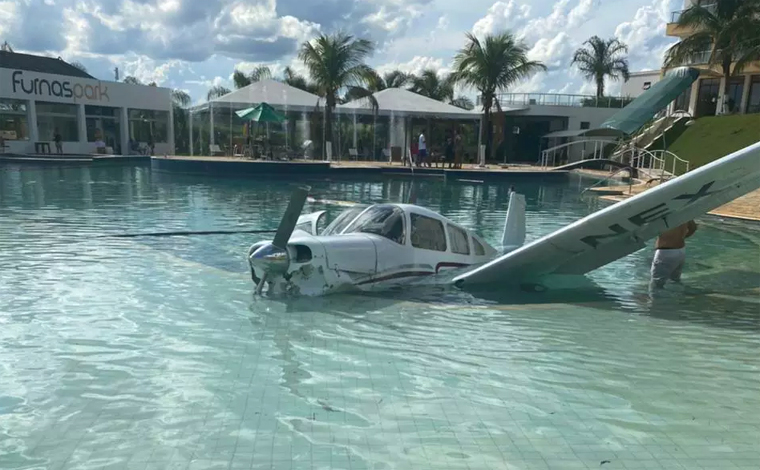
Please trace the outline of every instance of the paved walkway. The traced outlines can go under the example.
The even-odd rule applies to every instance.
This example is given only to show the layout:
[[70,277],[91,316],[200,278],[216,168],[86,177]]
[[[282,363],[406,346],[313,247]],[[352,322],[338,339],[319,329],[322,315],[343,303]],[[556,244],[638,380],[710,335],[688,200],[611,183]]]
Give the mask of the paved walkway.
[[[760,189],[736,199],[708,213],[710,214],[725,217],[745,220],[760,221]],[[600,196],[601,199],[618,202],[640,193],[657,185],[655,183],[648,185],[643,183],[640,183],[630,186],[630,195],[628,192],[629,186],[621,186],[600,187],[590,190],[599,192],[610,191],[624,191],[623,195],[608,194]]]

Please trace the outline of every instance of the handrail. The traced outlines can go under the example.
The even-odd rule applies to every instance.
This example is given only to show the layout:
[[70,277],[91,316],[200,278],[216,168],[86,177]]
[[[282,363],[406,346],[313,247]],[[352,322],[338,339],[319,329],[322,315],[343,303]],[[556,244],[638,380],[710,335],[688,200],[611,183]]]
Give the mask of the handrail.
[[[631,178],[633,178],[633,168],[629,166],[619,168],[615,171],[603,179],[598,181],[592,185],[584,189],[581,193],[581,195],[600,184],[600,183],[609,181],[613,177],[619,173],[623,171],[628,171]],[[630,189],[631,184],[629,184],[629,193]]]
[[[542,150],[540,154],[541,167],[554,166],[556,158],[556,151],[578,145],[582,145],[594,143],[594,148],[593,159],[603,158],[604,146],[617,143],[613,140],[595,139],[584,140],[572,141]],[[550,153],[552,165],[549,165]]]
[[685,165],[685,169],[684,173],[690,172],[690,162],[677,156],[676,154],[667,150],[655,150],[651,152],[655,155],[662,155],[663,162],[665,161],[665,157],[672,157],[673,161],[672,169],[671,174],[674,176],[679,176],[679,174],[676,170],[676,166],[679,162]]

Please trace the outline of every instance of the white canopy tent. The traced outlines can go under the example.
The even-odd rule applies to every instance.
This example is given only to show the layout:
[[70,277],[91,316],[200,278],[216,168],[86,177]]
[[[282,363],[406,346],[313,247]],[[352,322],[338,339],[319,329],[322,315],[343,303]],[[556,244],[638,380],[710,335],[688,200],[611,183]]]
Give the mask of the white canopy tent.
[[320,104],[320,97],[277,80],[267,79],[252,84],[193,107],[190,110],[190,151],[193,155],[192,136],[192,115],[203,112],[208,111],[210,118],[210,127],[209,142],[211,146],[215,146],[214,117],[214,109],[226,109],[232,112],[255,106],[263,102],[284,113],[294,112],[303,113],[303,120],[306,121],[306,113],[314,112]]
[[[401,120],[401,126],[404,130],[399,133],[404,135],[403,147],[405,155],[409,150],[408,120],[413,117],[437,119],[460,120],[471,120],[480,122],[478,142],[479,162],[484,163],[484,154],[481,149],[482,119],[482,114],[478,109],[470,110],[463,109],[413,92],[402,88],[389,88],[373,94],[378,106],[377,115],[390,117],[391,127],[393,127],[397,118]],[[370,115],[374,112],[369,99],[358,99],[335,107],[338,114],[348,114],[353,116],[354,124],[354,145],[356,145],[356,115]]]

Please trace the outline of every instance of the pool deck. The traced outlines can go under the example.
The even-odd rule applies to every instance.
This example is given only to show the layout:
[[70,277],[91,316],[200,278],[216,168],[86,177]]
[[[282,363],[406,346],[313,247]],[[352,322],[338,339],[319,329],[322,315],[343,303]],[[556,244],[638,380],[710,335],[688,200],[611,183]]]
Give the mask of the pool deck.
[[476,182],[516,180],[564,180],[570,171],[550,170],[524,165],[509,165],[505,167],[498,165],[490,165],[484,168],[471,164],[466,164],[460,169],[451,169],[440,166],[411,168],[398,163],[351,161],[318,161],[310,160],[274,161],[252,160],[234,157],[188,156],[169,156],[159,157],[155,156],[151,158],[152,168],[162,171],[196,174],[245,176],[252,177],[268,177],[300,175],[322,177],[346,177],[399,176],[442,178],[455,180]]
[[[757,190],[732,201],[712,211],[708,212],[708,214],[721,217],[751,221],[760,221],[760,190]],[[652,184],[648,185],[643,182],[638,182],[630,186],[630,193],[629,186],[615,186],[592,188],[589,192],[594,192],[598,194],[601,199],[615,202],[619,202],[643,192],[656,186],[658,184]]]

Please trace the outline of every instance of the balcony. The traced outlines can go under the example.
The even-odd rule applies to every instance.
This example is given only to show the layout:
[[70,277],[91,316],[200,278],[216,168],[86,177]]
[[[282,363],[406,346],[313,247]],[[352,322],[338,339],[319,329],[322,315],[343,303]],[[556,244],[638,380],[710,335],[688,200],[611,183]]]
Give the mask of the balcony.
[[[621,108],[628,104],[631,100],[626,98],[614,97],[608,97],[598,98],[592,95],[562,94],[538,93],[503,93],[495,95],[501,107],[547,106],[587,107],[608,108]],[[481,104],[480,95],[477,98],[477,105]]]
[[[678,23],[683,13],[689,9],[682,9],[684,10],[673,11],[669,22],[666,26],[666,34],[669,36],[675,36],[682,37],[692,33],[692,29],[679,26]],[[717,3],[712,3],[710,4],[702,5],[702,7],[713,13],[715,13],[717,9]]]

